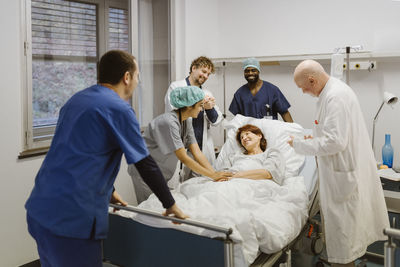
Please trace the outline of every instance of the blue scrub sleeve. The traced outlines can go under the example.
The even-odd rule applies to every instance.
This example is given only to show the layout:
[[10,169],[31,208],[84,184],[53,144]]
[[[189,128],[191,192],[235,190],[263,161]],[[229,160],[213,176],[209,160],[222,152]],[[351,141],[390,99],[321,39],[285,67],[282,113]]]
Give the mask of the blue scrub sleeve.
[[149,155],[149,153],[140,132],[140,126],[137,120],[136,121],[136,116],[132,108],[128,107],[126,112],[121,112],[118,117],[111,118],[109,121],[110,125],[119,144],[125,156],[126,160],[128,164],[136,163],[144,158]]
[[162,203],[163,207],[167,209],[171,207],[175,202],[175,201],[168,187],[165,179],[154,159],[150,155],[134,164],[140,175],[144,181],[154,193],[160,201]]
[[240,108],[238,102],[236,98],[236,93],[235,93],[231,103],[229,107],[229,111],[234,115],[239,114],[237,113],[242,114],[242,111],[241,113]]
[[218,118],[218,114],[216,110],[214,109],[216,108],[211,108],[213,109],[205,110],[206,112],[206,114],[208,118],[212,123],[216,122]]
[[281,114],[286,113],[290,107],[291,106],[290,104],[285,97],[282,92],[278,89],[277,90],[277,95],[276,93],[277,99],[275,102],[275,107],[278,113]]

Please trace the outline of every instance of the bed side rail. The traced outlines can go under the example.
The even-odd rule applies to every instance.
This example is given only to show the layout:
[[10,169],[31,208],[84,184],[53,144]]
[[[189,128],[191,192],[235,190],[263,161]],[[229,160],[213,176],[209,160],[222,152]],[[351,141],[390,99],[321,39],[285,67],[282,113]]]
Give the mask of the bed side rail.
[[[164,216],[157,212],[131,206],[127,207],[113,204],[108,205],[113,208],[124,210],[152,217],[177,223],[190,225],[214,231],[225,234],[226,238],[207,238],[200,236],[196,239],[190,236],[197,236],[197,235],[173,229],[164,228],[168,231],[162,231],[167,240],[182,240],[186,245],[188,255],[179,255],[179,262],[170,266],[188,266],[188,264],[195,266],[199,265],[193,265],[193,258],[198,257],[199,252],[194,250],[194,255],[190,254],[194,247],[201,247],[201,251],[209,254],[203,256],[202,262],[212,261],[205,266],[215,266],[234,267],[234,256],[233,241],[229,238],[233,231],[232,229],[197,221],[190,219],[181,219],[170,216]],[[124,266],[141,266],[136,263],[141,262],[141,258],[146,251],[140,250],[147,246],[141,243],[140,246],[135,248],[140,251],[139,255],[134,254],[131,250],[127,251],[122,250],[133,246],[129,243],[136,238],[127,238],[125,233],[122,238],[117,232],[115,237],[108,240],[108,245],[104,251],[106,255],[105,259],[113,262],[122,264]],[[114,243],[122,245],[122,249],[114,250]],[[148,256],[145,261],[148,266],[159,266],[159,264],[151,265]],[[150,227],[133,220],[131,221],[143,227]],[[222,241],[223,255],[216,253],[220,253],[220,243]],[[168,248],[163,247],[163,252],[170,251]],[[121,219],[129,220],[128,218],[121,216]],[[206,252],[209,248],[213,248],[211,252]],[[222,256],[222,262],[219,262],[220,256]],[[158,232],[158,238],[160,238],[160,232]],[[145,240],[149,240],[148,236],[146,236]],[[204,240],[210,240],[206,244]],[[146,229],[142,228],[147,234]],[[177,231],[173,234],[171,231]],[[149,246],[153,247],[154,243]],[[158,261],[156,259],[153,263]],[[155,242],[160,243],[161,241]]]
[[227,228],[223,227],[190,219],[180,219],[175,217],[169,216],[165,216],[159,213],[152,211],[140,208],[129,206],[127,206],[127,207],[114,204],[109,204],[109,206],[113,208],[118,209],[124,210],[141,214],[157,218],[164,220],[168,220],[174,222],[174,223],[185,224],[194,226],[214,231],[222,233],[226,235],[226,239],[230,239],[229,237],[232,233],[232,228]]

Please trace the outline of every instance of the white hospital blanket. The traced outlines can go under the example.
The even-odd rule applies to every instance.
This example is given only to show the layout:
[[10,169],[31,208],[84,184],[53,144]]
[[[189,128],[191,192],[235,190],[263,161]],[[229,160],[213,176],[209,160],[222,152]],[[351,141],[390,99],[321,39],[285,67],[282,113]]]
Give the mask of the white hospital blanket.
[[[247,264],[251,264],[257,256],[259,249],[266,253],[273,253],[280,250],[295,238],[300,232],[307,218],[307,212],[308,197],[302,176],[287,178],[281,186],[270,180],[233,179],[227,182],[214,182],[205,177],[192,178],[180,185],[179,189],[172,191],[178,206],[193,219],[233,229],[232,239],[241,244],[242,251]],[[135,214],[129,212],[129,217],[144,224],[159,227],[177,228],[188,232],[211,237],[222,235],[211,231],[187,225],[174,225],[170,222]],[[153,193],[149,199],[141,203],[138,207],[161,212],[165,211]]]

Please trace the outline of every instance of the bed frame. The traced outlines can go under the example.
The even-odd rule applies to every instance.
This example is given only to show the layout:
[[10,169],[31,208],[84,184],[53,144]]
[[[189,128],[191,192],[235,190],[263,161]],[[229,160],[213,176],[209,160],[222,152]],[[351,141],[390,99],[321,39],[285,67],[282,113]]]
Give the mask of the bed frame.
[[[157,267],[162,266],[185,267],[189,266],[194,267],[223,267],[234,267],[234,255],[233,242],[230,238],[232,230],[209,224],[204,223],[189,219],[185,220],[181,220],[173,217],[167,217],[163,216],[158,213],[134,207],[123,207],[111,204],[111,207],[117,208],[168,220],[180,223],[184,223],[216,231],[225,234],[225,238],[211,238],[198,235],[173,229],[165,228],[158,228],[145,225],[128,218],[112,213],[109,214],[109,230],[108,237],[103,243],[103,260],[118,266],[131,267]],[[309,218],[299,236],[284,248],[280,251],[273,254],[268,254],[261,253],[251,266],[254,267],[268,267],[272,266],[278,262],[283,262],[287,267],[291,266],[290,251],[301,239],[310,234],[310,225],[314,223],[312,219],[319,209],[317,185],[314,189],[310,196],[309,213]],[[314,235],[313,239],[322,239],[320,235]],[[310,248],[316,255],[316,249]],[[309,244],[316,246],[315,242]],[[315,175],[317,171],[315,168]]]
[[[188,219],[184,220],[178,219],[174,217],[166,217],[154,212],[134,207],[122,207],[114,204],[110,204],[111,207],[125,210],[170,221],[204,228],[225,234],[225,238],[211,238],[168,228],[158,228],[145,225],[128,218],[115,214],[110,213],[109,218],[109,230],[108,237],[103,243],[103,260],[112,264],[125,267],[134,266],[177,266],[211,266],[209,267],[220,266],[233,267],[233,243],[230,237],[232,230],[231,228],[225,228]],[[157,254],[153,253],[157,250]]]

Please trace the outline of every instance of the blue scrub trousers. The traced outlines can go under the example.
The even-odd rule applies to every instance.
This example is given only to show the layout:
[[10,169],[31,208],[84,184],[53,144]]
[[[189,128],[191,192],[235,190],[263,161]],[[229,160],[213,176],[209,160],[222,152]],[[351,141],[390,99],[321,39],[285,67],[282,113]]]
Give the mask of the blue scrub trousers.
[[36,241],[41,265],[43,267],[102,267],[102,257],[101,240],[87,239],[80,239],[64,237],[55,235],[45,228],[44,228],[28,215],[27,217],[28,229],[29,232]]

